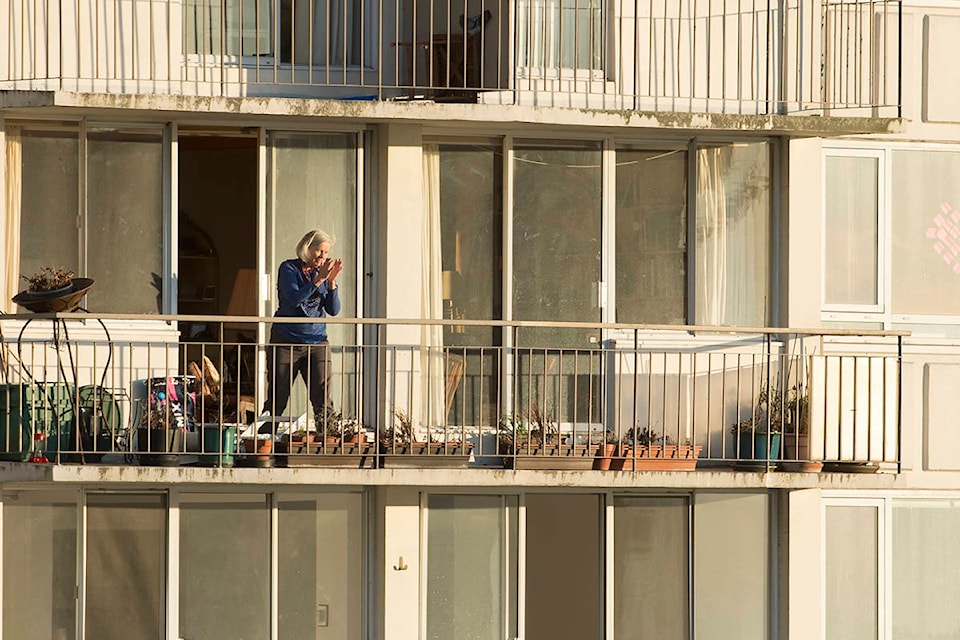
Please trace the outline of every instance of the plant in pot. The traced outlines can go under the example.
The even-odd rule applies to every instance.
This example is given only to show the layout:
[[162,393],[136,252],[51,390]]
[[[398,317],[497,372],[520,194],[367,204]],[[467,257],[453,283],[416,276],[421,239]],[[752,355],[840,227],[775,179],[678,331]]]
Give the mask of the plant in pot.
[[810,409],[809,398],[805,387],[800,383],[789,388],[785,401],[784,412],[784,426],[782,438],[783,458],[789,462],[783,463],[784,469],[790,471],[816,472],[821,470],[823,466],[822,460],[813,460],[811,455],[810,438]]
[[141,463],[163,466],[178,466],[180,462],[180,454],[185,451],[185,422],[179,407],[175,404],[150,403],[139,400],[140,416],[139,425],[137,429],[137,447]]
[[618,446],[620,440],[615,430],[609,428],[604,431],[601,439],[602,441],[596,455],[594,462],[593,469],[598,470],[608,470],[612,468],[612,464],[613,458],[616,453]]
[[627,470],[694,470],[703,446],[693,445],[688,438],[677,445],[670,435],[660,430],[637,425],[626,432],[620,444],[619,454],[616,460],[615,468]]
[[88,289],[92,286],[94,281],[89,278],[76,278],[73,271],[60,267],[42,267],[31,276],[20,276],[30,284],[27,289],[19,293],[13,298],[13,302],[34,312],[61,312],[72,311],[76,309]]
[[780,456],[781,435],[784,427],[783,395],[778,388],[763,387],[758,394],[757,399],[748,418],[735,422],[731,427],[734,444],[737,450],[737,463],[745,466],[764,466],[769,462],[776,462]]
[[412,418],[404,409],[395,409],[393,414],[396,421],[381,432],[379,443],[380,456],[379,461],[382,465],[408,466],[459,467],[465,466],[469,463],[470,449],[461,443],[452,440],[448,441],[427,430],[426,439],[418,439]]

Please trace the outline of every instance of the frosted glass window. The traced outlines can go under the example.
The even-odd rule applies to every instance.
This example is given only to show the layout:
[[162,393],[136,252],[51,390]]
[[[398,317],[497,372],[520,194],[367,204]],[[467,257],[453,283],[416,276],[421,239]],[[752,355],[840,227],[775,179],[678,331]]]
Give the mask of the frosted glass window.
[[694,546],[693,573],[694,595],[694,622],[697,640],[764,640],[769,637],[770,617],[770,536],[769,525],[770,507],[768,495],[761,493],[714,493],[698,492],[694,497],[693,534]]
[[101,640],[159,640],[165,637],[166,531],[167,513],[165,496],[160,494],[90,494],[87,499],[85,626],[85,637]]
[[270,515],[265,496],[219,496],[191,497],[180,505],[180,638],[230,637],[239,640],[253,640],[270,636],[270,548],[269,527]]
[[3,495],[3,610],[2,621],[3,637],[24,640],[69,640],[76,638],[77,534],[77,505],[75,500],[53,498],[43,493],[25,492],[12,492]]
[[960,184],[956,178],[960,173],[960,153],[940,151],[892,151],[891,215],[892,219],[891,256],[892,292],[891,309],[895,314],[960,315]]
[[960,600],[960,552],[957,548],[956,541],[960,532],[960,502],[945,500],[894,500],[892,513],[893,527],[892,537],[893,551],[892,599],[894,640],[924,640],[930,638],[960,638],[960,619],[957,615],[957,604]]
[[623,148],[617,150],[616,189],[616,318],[618,322],[658,324],[685,324],[687,319],[687,153],[683,150],[647,150]]
[[825,537],[826,575],[825,594],[826,640],[873,640],[877,638],[878,628],[878,593],[879,587],[878,564],[878,509],[870,506],[827,506],[825,518]]
[[[518,143],[515,149],[514,161],[513,262],[513,292],[514,320],[600,322],[596,285],[600,280],[601,194],[600,145],[595,143],[585,144],[548,145],[541,143]],[[598,332],[575,329],[537,329],[520,329],[519,338],[522,345],[588,347],[592,345],[589,339],[598,337]]]
[[[21,136],[22,162],[20,176],[21,182],[20,275],[29,276],[48,266],[60,266],[79,273],[79,238],[77,228],[79,180],[78,176],[79,146],[78,134],[22,130]],[[62,232],[50,233],[49,229],[57,229]],[[24,288],[25,283],[21,279],[19,289]]]
[[696,151],[696,304],[695,325],[767,326],[770,301],[771,228],[771,152],[769,142],[708,145]]
[[156,274],[163,274],[163,151],[161,131],[143,133],[103,131],[89,133],[87,145],[87,183],[86,276],[93,278],[97,283],[87,296],[87,308],[100,312],[159,313],[160,291],[154,286]]
[[825,242],[824,303],[840,305],[874,305],[878,303],[878,180],[878,159],[871,157],[851,157],[827,156],[825,160]]
[[427,590],[426,637],[432,640],[499,640],[516,636],[515,586],[516,580],[516,562],[507,557],[516,546],[516,498],[496,496],[476,496],[430,495],[428,501],[427,553],[426,572]]
[[365,533],[363,529],[363,498],[361,494],[330,494],[311,498],[299,496],[281,499],[279,503],[278,540],[278,619],[279,639],[315,638],[329,640],[346,640],[362,637],[362,595],[367,584],[363,559]]
[[616,638],[687,638],[689,634],[689,504],[685,497],[616,497],[615,501],[614,620]]

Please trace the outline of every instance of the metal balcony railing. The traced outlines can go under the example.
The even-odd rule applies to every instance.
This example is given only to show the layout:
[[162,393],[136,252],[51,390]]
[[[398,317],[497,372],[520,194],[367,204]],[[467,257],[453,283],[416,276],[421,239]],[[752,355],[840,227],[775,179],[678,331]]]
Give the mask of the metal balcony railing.
[[759,114],[819,114],[837,109],[869,116],[897,117],[900,103],[901,2],[897,0],[458,0],[371,1],[347,0],[0,0],[0,23],[6,44],[0,48],[0,88],[216,96],[271,96],[352,99],[409,99],[666,111]]
[[[329,345],[331,369],[325,407],[311,406],[305,384],[294,380],[289,404],[280,415],[260,415],[271,393],[272,359],[289,346],[271,348],[250,338],[276,319],[244,317],[61,315],[5,316],[0,354],[0,458],[24,462],[233,466],[474,466],[551,469],[679,470],[737,468],[796,471],[839,470],[899,470],[901,334],[694,327],[663,327],[561,323],[329,319],[364,342]],[[601,339],[579,345],[530,342],[531,329],[590,331]],[[455,339],[471,326],[495,326],[496,345],[458,346]],[[216,338],[181,342],[178,322],[203,322]],[[110,327],[138,325],[137,339],[112,337]]]

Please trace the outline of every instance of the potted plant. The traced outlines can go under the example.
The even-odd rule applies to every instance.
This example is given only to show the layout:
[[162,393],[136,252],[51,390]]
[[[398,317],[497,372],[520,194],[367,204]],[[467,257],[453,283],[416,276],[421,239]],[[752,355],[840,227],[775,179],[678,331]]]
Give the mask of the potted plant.
[[61,267],[43,267],[37,272],[30,276],[20,276],[30,284],[27,289],[19,293],[13,298],[13,302],[34,312],[63,312],[72,311],[76,309],[88,289],[93,285],[94,281],[89,278],[76,278],[74,272]]
[[539,404],[534,404],[527,413],[514,416],[504,416],[500,421],[498,436],[498,450],[503,459],[503,465],[508,468],[521,469],[592,469],[600,447],[599,443],[584,442],[582,436],[578,439],[576,434],[561,434],[557,423],[550,415],[550,411],[542,409]]
[[613,468],[625,470],[648,470],[652,471],[675,470],[694,470],[703,446],[694,445],[688,440],[676,445],[669,435],[661,431],[637,425],[626,432],[620,443],[618,455]]
[[778,460],[780,456],[780,447],[785,415],[782,406],[783,396],[778,388],[763,387],[758,394],[756,402],[751,409],[751,415],[747,418],[734,423],[730,428],[734,438],[734,445],[737,449],[737,464],[752,466]]
[[379,444],[381,465],[404,466],[462,467],[468,464],[473,444],[439,438],[429,432],[426,440],[415,440],[415,430],[412,419],[408,413],[402,409],[395,409],[393,413],[396,422],[382,431]]
[[611,470],[613,458],[616,453],[619,442],[619,438],[613,429],[607,429],[603,432],[602,443],[598,449],[594,462],[593,469],[598,470]]
[[344,418],[341,412],[328,409],[323,412],[318,412],[314,417],[314,430],[303,428],[281,436],[281,440],[276,443],[277,462],[284,466],[315,466],[357,468],[369,468],[374,466],[376,456],[374,447],[367,442],[365,430],[358,420]]
[[822,460],[812,460],[809,437],[810,417],[809,399],[805,386],[798,384],[789,389],[786,400],[784,424],[784,429],[782,437],[783,459],[791,462],[782,463],[785,471],[817,472],[821,470],[823,466]]
[[143,463],[162,466],[178,466],[180,462],[180,454],[185,451],[185,433],[186,429],[181,409],[174,403],[146,402],[142,400],[138,403],[140,407],[140,418],[137,430],[137,449],[140,453],[139,460]]

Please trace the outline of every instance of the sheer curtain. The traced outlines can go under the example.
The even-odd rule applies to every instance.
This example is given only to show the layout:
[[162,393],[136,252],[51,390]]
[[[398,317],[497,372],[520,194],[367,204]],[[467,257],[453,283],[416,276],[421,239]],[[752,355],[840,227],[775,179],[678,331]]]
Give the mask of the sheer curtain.
[[[421,265],[421,280],[423,288],[421,298],[421,317],[425,319],[442,319],[442,270],[440,200],[440,154],[438,144],[426,144],[423,150],[423,192],[424,210],[422,220]],[[422,394],[421,399],[421,423],[426,426],[443,426],[446,421],[444,398],[445,372],[443,352],[443,326],[424,326],[421,333],[420,368]]]
[[9,127],[5,128],[5,170],[6,180],[4,232],[6,250],[3,262],[3,269],[0,273],[0,292],[3,296],[0,309],[14,311],[11,298],[18,293],[20,265],[20,241],[21,185],[22,149],[20,127]]
[[757,143],[715,146],[697,149],[696,270],[696,324],[759,326],[766,324],[769,292],[770,248],[770,161],[769,144]]

